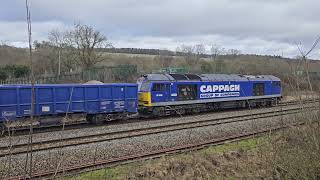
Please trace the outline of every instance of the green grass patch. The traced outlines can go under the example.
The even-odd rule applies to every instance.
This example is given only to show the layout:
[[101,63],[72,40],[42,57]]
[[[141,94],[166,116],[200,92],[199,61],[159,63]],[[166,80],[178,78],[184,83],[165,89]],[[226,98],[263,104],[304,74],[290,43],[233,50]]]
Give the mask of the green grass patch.
[[[85,180],[98,179],[117,180],[120,175],[123,174],[127,174],[130,170],[131,165],[122,165],[120,166],[119,166],[108,168],[103,169],[90,172],[83,173],[77,176],[73,177],[68,177],[65,179],[76,180]],[[133,163],[132,165],[134,165]]]
[[[90,179],[105,179],[112,180],[121,179],[125,179],[126,175],[131,174],[129,173],[138,169],[136,168],[145,168],[146,163],[148,166],[159,163],[164,159],[156,159],[148,161],[136,162],[125,165],[122,165],[114,167],[99,170],[91,172],[83,173],[77,176],[68,178],[67,179],[85,180]],[[252,138],[236,142],[232,142],[217,146],[212,146],[196,152],[190,152],[193,153],[198,153],[200,156],[221,153],[227,153],[233,151],[237,151],[242,150],[244,151],[249,150],[253,150],[258,147],[258,145],[266,141],[266,137],[262,136]],[[169,159],[173,158],[182,160],[191,158],[191,153],[183,153],[185,154],[180,154],[169,157],[165,157]]]
[[266,139],[264,136],[260,136],[258,137],[252,138],[240,141],[234,142],[229,142],[222,145],[215,146],[209,147],[200,151],[200,153],[208,154],[213,153],[222,153],[239,150],[253,150],[260,144],[266,141]]

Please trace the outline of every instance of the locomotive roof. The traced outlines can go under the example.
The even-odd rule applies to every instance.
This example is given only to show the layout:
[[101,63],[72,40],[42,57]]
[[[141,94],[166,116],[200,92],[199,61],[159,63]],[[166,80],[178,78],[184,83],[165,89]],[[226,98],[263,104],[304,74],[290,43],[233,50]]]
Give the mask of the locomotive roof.
[[143,77],[150,81],[280,81],[280,79],[272,75],[258,75],[256,76],[252,75],[248,75],[228,74],[147,74],[143,76]]

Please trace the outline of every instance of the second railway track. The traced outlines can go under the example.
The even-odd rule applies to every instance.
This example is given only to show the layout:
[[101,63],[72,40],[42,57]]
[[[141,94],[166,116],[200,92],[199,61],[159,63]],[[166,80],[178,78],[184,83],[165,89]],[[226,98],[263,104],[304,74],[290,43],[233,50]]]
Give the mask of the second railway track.
[[[72,122],[68,122],[64,125],[64,129],[66,130],[70,130],[84,128],[89,128],[96,127],[99,125],[90,124],[87,122],[83,120],[84,121]],[[53,125],[41,127],[35,127],[33,128],[33,132],[34,134],[61,131],[62,124],[55,124],[57,125]],[[291,101],[281,102],[276,106],[283,107],[291,105],[304,104],[319,102],[319,100],[317,99],[305,99],[307,100],[297,101]],[[120,122],[118,121],[110,122],[106,122],[108,123],[101,126],[106,126],[118,124],[125,124],[138,122],[142,121],[146,121],[150,120],[149,118],[141,120],[142,119],[136,118],[132,118],[129,120],[124,120]],[[29,133],[30,127],[25,128],[13,127],[9,130],[14,132],[15,136],[24,135],[30,134]],[[0,136],[1,137],[5,137],[5,135],[8,135],[6,131],[4,131]],[[173,117],[167,117],[157,118],[159,119],[163,119],[175,117],[176,116],[171,116]],[[213,112],[204,112],[200,114],[211,113],[215,113]],[[194,115],[185,115],[189,117]],[[241,109],[244,111],[247,109]]]
[[[125,138],[129,138],[146,135],[152,134],[163,133],[180,130],[187,129],[203,127],[208,126],[214,126],[218,125],[252,120],[264,118],[278,117],[279,116],[292,114],[301,112],[301,107],[295,107],[297,108],[280,109],[267,112],[254,113],[243,115],[232,116],[220,118],[209,118],[201,120],[190,122],[183,122],[171,124],[149,127],[126,130],[110,132],[81,136],[66,138],[57,139],[45,141],[32,142],[32,151],[34,152],[67,147],[72,146],[76,146],[85,144],[96,143],[106,141],[116,140]],[[0,157],[28,153],[28,148],[31,144],[25,143],[21,144],[14,144],[7,146],[0,146]],[[310,104],[306,107],[309,109],[315,109],[318,107]]]
[[292,126],[302,125],[305,123],[301,122],[302,123],[294,123],[290,125],[282,125],[269,128],[259,129],[261,130],[255,130],[251,132],[246,132],[225,137],[214,139],[207,141],[195,143],[187,144],[170,148],[165,148],[154,151],[144,152],[132,155],[122,156],[121,157],[102,160],[96,160],[92,162],[83,163],[72,166],[61,168],[54,170],[42,171],[33,173],[28,175],[20,176],[16,176],[8,177],[8,179],[44,179],[42,178],[54,179],[58,178],[62,176],[74,175],[81,172],[86,172],[103,168],[104,167],[108,167],[139,160],[148,159],[152,159],[174,154],[181,153],[189,151],[202,149],[206,147],[211,146],[220,145],[229,142],[235,142],[254,137],[255,135],[259,135],[264,133],[268,133],[271,131],[275,131],[286,128]]

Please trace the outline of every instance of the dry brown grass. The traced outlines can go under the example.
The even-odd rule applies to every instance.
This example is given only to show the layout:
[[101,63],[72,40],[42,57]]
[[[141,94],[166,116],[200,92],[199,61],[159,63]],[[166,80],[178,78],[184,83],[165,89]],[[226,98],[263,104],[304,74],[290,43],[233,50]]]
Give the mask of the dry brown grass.
[[149,162],[142,167],[137,169],[125,176],[121,177],[121,179],[181,179],[214,179],[218,178],[225,179],[240,179],[238,178],[255,179],[261,177],[267,177],[266,173],[261,169],[261,165],[257,161],[255,157],[255,152],[249,151],[244,151],[238,150],[233,152],[209,154],[192,153],[188,155],[180,157],[168,158],[163,158],[156,163]]
[[320,153],[319,149],[320,143],[320,135],[319,112],[305,110],[305,113],[296,116],[297,120],[307,122],[302,126],[294,126],[288,129],[278,131],[259,137],[214,147],[210,147],[199,151],[192,152],[171,156],[166,156],[159,159],[149,160],[111,168],[81,175],[74,179],[88,179],[92,178],[99,179],[164,179],[172,180],[197,179],[313,179],[318,180],[320,177]]
[[[316,180],[320,179],[320,135],[319,114],[309,113],[303,116],[298,120],[306,121],[306,125],[302,126],[293,127],[288,130],[278,134],[278,135],[270,140],[268,146],[266,146],[266,149],[263,149],[266,166],[271,167],[274,177],[278,179],[314,179]],[[311,122],[316,121],[318,122]]]

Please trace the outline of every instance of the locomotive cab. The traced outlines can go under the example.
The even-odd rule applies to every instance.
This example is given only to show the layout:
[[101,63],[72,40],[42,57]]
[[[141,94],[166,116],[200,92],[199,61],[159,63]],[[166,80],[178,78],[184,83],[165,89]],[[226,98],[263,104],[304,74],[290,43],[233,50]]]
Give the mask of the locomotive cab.
[[139,106],[151,106],[151,95],[150,91],[151,87],[151,84],[146,78],[142,77],[137,80],[138,88],[138,102]]
[[139,101],[139,105],[141,106],[148,107],[152,106],[152,103],[157,102],[157,103],[162,102],[166,102],[170,100],[171,94],[171,83],[167,76],[163,74],[147,74],[149,75],[145,75],[138,79],[137,83],[138,85],[139,93],[138,91]]

